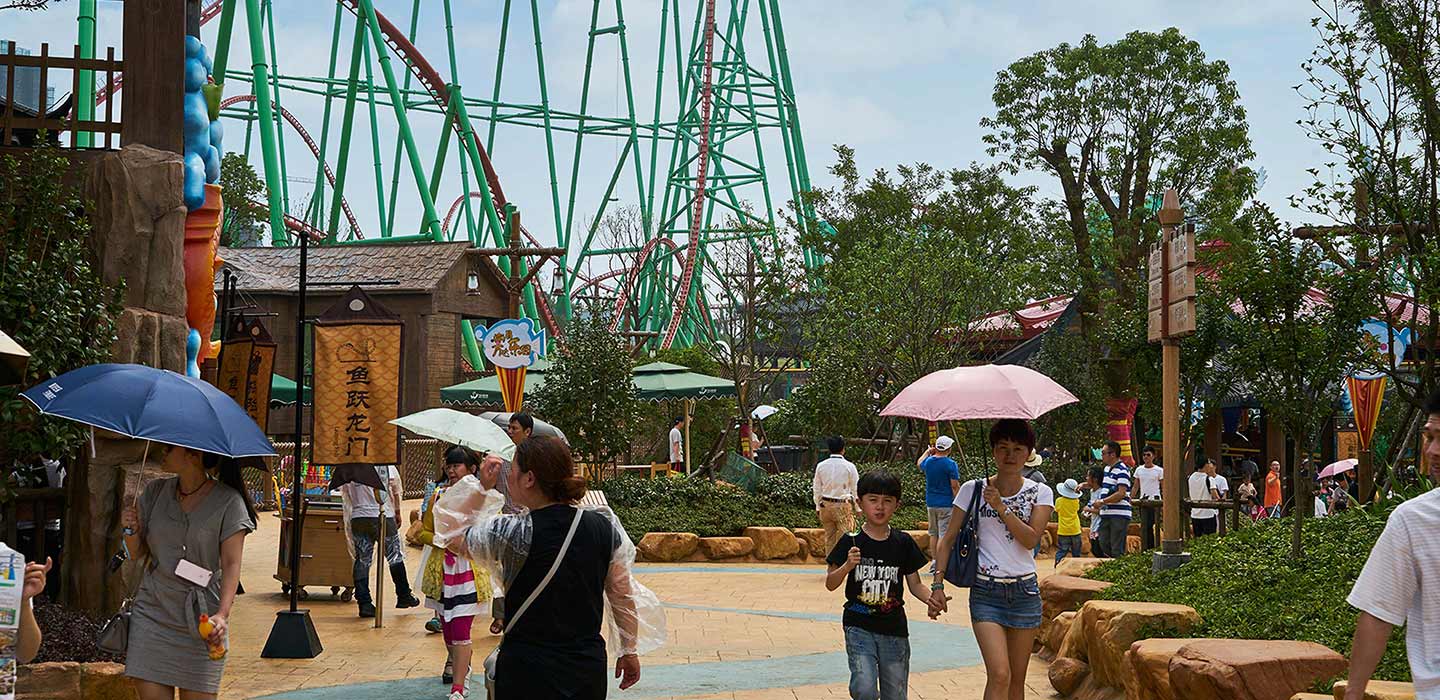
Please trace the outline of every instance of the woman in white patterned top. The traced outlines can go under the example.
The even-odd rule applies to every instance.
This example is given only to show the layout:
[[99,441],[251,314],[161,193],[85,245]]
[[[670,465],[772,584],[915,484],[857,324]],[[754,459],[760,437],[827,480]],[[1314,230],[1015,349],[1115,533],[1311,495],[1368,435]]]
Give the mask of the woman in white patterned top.
[[988,436],[997,473],[984,480],[972,480],[963,485],[955,500],[950,525],[941,543],[935,549],[937,571],[932,589],[932,608],[946,609],[943,575],[951,552],[977,488],[981,488],[981,503],[975,512],[979,536],[978,573],[969,595],[970,618],[986,669],[985,700],[1022,700],[1030,653],[1041,619],[1041,608],[1033,549],[1039,542],[1054,509],[1054,495],[1050,486],[1025,479],[1021,471],[1036,443],[1036,435],[1027,421],[1015,419],[998,420]]

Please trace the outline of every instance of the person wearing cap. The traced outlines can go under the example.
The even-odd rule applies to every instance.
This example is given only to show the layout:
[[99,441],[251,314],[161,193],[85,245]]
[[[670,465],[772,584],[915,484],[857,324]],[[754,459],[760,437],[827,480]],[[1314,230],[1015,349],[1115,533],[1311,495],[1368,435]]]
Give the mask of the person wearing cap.
[[1057,487],[1057,496],[1055,508],[1058,519],[1055,560],[1056,565],[1067,555],[1077,557],[1082,556],[1082,544],[1079,514],[1079,500],[1080,496],[1079,485],[1075,479],[1068,479]]
[[[1021,473],[1024,478],[1036,483],[1047,484],[1046,477],[1039,469],[1044,460],[1039,451],[1032,450],[1029,457],[1025,463]],[[1033,555],[1039,557],[1040,545],[1038,542],[1033,551]]]
[[[933,547],[943,538],[952,512],[952,505],[960,487],[960,477],[957,463],[949,456],[955,442],[951,437],[942,435],[937,438],[934,446],[927,449],[916,462],[924,473],[926,481],[926,501],[929,537]],[[933,559],[930,573],[934,573]]]

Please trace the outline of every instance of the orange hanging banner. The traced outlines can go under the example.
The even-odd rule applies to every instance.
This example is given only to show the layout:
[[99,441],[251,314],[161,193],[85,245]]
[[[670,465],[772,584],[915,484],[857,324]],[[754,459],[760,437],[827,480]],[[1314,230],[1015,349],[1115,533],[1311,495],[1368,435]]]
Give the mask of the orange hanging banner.
[[1382,376],[1374,379],[1359,379],[1352,377],[1346,379],[1347,387],[1349,391],[1361,450],[1368,450],[1374,433],[1383,399],[1386,382],[1386,377]]

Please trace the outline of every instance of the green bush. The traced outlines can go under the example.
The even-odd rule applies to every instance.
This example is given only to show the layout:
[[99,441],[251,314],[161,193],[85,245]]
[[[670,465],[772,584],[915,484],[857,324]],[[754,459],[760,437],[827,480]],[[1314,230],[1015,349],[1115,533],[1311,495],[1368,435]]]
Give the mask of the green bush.
[[[789,472],[764,476],[753,495],[737,487],[700,478],[677,477],[650,479],[622,477],[591,486],[603,491],[632,539],[638,541],[646,532],[692,532],[703,537],[739,535],[747,526],[775,526],[793,528],[820,527],[812,501],[813,472]],[[912,529],[926,518],[923,475],[912,464],[894,463],[872,463],[857,466],[861,474],[883,468],[899,476],[902,482],[903,502],[891,522],[899,529]]]
[[[1103,599],[1163,602],[1190,605],[1203,617],[1203,625],[1196,636],[1245,639],[1293,639],[1317,642],[1348,656],[1358,613],[1344,602],[1385,524],[1389,507],[1371,509],[1352,508],[1332,517],[1305,520],[1303,531],[1303,558],[1297,562],[1290,557],[1292,522],[1289,518],[1261,522],[1224,537],[1204,537],[1190,542],[1191,562],[1173,571],[1151,572],[1151,553],[1131,554],[1098,566],[1087,575],[1116,584],[1097,596]],[[1403,629],[1395,629],[1375,676],[1379,679],[1410,681],[1405,652]]]

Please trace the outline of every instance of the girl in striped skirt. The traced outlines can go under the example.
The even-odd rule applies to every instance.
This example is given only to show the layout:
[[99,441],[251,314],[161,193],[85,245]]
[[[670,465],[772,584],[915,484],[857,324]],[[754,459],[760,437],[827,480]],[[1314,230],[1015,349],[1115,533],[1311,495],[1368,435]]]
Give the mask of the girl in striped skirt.
[[[449,655],[442,680],[451,685],[449,700],[465,700],[468,696],[465,687],[472,660],[471,627],[475,616],[489,613],[492,595],[489,575],[466,558],[434,546],[433,507],[426,509],[418,539],[425,547],[422,563],[421,589],[426,598],[425,605],[436,611]],[[473,452],[463,446],[455,446],[446,451],[444,471],[448,482],[436,488],[431,505],[445,490],[465,476],[475,473],[478,462]]]

